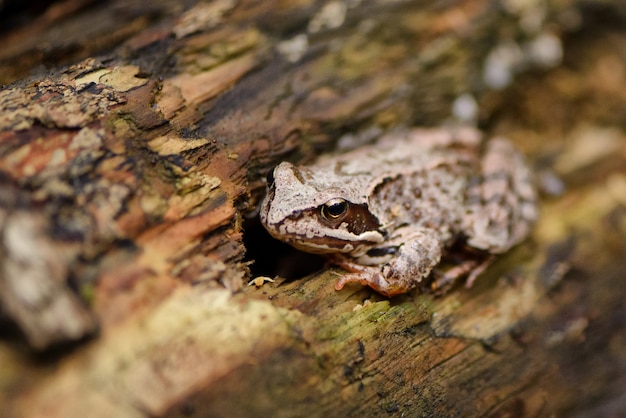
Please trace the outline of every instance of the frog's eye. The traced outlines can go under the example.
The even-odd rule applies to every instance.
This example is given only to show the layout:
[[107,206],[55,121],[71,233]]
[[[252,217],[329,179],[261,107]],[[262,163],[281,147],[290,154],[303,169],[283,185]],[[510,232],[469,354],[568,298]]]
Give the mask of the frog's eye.
[[343,199],[339,198],[335,198],[330,200],[321,206],[321,214],[323,218],[329,221],[335,221],[343,217],[347,214],[349,206],[349,202]]

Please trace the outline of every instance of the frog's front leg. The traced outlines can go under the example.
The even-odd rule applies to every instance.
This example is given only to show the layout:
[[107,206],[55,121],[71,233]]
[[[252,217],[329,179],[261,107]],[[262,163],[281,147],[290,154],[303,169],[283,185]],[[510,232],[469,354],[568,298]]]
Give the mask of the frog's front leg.
[[416,232],[409,237],[403,238],[403,243],[396,245],[391,243],[384,247],[374,249],[373,253],[379,251],[383,252],[387,251],[391,253],[387,261],[379,265],[367,265],[367,256],[354,259],[340,256],[332,260],[334,264],[341,266],[349,272],[341,277],[335,286],[335,290],[341,290],[347,282],[357,282],[372,288],[379,293],[388,297],[405,293],[416,287],[426,278],[441,259],[443,248],[441,239],[432,231],[425,230]]

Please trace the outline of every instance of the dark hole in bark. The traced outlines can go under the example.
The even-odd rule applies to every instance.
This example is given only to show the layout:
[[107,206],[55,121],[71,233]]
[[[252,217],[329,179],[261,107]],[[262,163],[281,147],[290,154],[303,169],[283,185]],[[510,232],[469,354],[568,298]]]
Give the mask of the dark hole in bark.
[[313,273],[322,269],[325,261],[324,257],[299,251],[292,247],[271,237],[256,218],[247,221],[244,225],[244,243],[246,247],[246,260],[254,262],[250,267],[252,277],[263,276],[273,277],[277,276],[289,279],[297,279]]

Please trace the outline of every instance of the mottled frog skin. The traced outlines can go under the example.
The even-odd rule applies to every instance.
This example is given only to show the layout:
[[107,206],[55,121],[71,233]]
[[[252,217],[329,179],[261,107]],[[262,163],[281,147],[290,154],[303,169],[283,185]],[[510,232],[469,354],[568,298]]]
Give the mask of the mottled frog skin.
[[452,246],[462,246],[487,256],[504,252],[525,238],[537,216],[536,193],[530,178],[530,173],[520,154],[509,141],[497,138],[485,141],[480,132],[471,128],[441,129],[414,129],[388,134],[373,144],[338,155],[326,155],[312,165],[299,167],[285,161],[268,173],[268,193],[261,206],[260,217],[262,223],[272,236],[307,252],[327,254],[332,263],[346,270],[334,287],[339,291],[347,282],[360,282],[387,296],[402,294],[427,282],[434,289],[445,289],[460,276],[467,276],[468,286],[486,265],[469,259],[435,278],[431,273]]

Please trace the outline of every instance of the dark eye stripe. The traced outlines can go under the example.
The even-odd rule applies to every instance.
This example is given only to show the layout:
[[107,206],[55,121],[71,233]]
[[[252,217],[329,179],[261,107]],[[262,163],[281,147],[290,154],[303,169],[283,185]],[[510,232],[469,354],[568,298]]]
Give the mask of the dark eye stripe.
[[367,231],[379,230],[381,226],[378,218],[371,213],[367,205],[368,204],[350,204],[350,210],[342,220],[342,222],[346,222],[348,231],[354,234],[359,235]]

